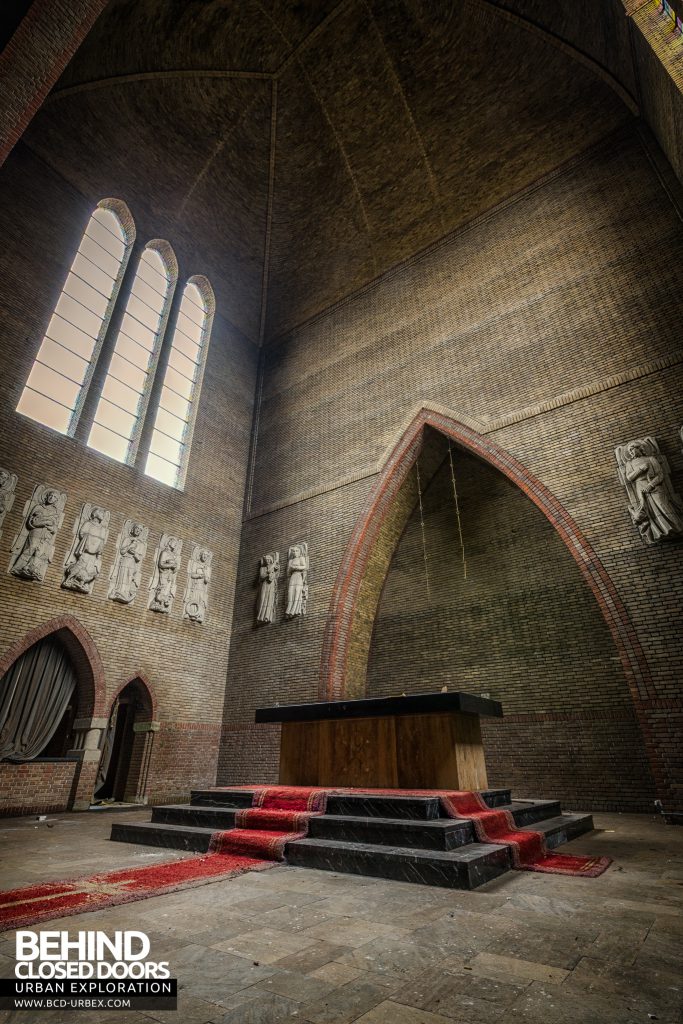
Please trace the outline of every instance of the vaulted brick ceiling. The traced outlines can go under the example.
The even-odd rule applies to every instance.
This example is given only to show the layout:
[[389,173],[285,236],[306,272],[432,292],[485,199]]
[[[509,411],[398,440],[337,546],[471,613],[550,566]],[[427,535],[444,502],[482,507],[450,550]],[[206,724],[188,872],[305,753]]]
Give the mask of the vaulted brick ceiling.
[[220,310],[253,340],[273,338],[526,187],[631,117],[633,84],[625,20],[619,0],[458,0],[112,0],[26,134],[27,144],[93,201],[106,194],[122,197],[157,236],[185,236],[185,250],[213,280]]

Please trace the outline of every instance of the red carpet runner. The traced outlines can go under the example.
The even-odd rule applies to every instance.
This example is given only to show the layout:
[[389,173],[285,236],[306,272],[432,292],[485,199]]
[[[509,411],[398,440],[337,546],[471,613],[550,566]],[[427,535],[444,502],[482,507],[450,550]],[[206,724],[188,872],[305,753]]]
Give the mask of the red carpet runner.
[[252,807],[237,811],[235,815],[235,828],[214,834],[211,841],[210,851],[258,857],[271,860],[284,860],[284,849],[287,842],[305,837],[310,816],[324,813],[328,791],[296,787],[258,787],[254,794]]
[[[351,789],[311,789],[298,787],[256,788],[254,803],[262,807],[279,807],[286,803],[292,812],[277,810],[262,813],[251,809],[239,813],[246,816],[238,822],[247,829],[263,829],[257,832],[243,832],[240,828],[221,834],[228,844],[225,848],[233,852],[251,851],[263,857],[277,857],[283,859],[285,842],[305,836],[307,822],[312,813],[324,813],[327,796],[331,794],[359,793],[390,796],[438,796],[447,817],[471,820],[479,842],[509,846],[514,867],[522,870],[596,878],[605,871],[611,862],[609,857],[594,857],[548,852],[543,832],[518,828],[510,811],[489,808],[479,793],[468,791],[426,791]],[[278,821],[296,831],[286,834],[262,830],[275,827]],[[308,812],[297,815],[294,810]],[[255,787],[236,787],[247,789]]]

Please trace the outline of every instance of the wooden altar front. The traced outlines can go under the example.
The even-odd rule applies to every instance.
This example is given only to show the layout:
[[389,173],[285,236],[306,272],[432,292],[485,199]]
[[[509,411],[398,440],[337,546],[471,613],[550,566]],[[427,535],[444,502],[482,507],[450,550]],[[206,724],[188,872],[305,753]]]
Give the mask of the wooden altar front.
[[254,718],[257,723],[282,723],[279,783],[285,785],[402,789],[486,789],[487,779],[480,723],[480,716],[502,717],[500,702],[465,693],[449,692],[405,696],[279,706],[258,709]]

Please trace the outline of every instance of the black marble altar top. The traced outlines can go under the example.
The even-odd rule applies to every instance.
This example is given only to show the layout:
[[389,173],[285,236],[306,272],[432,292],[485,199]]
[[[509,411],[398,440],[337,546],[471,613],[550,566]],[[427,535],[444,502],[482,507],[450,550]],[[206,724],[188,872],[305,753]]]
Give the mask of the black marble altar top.
[[445,712],[456,712],[499,717],[503,716],[502,706],[499,702],[475,695],[459,692],[438,692],[406,696],[399,696],[278,706],[256,709],[255,722],[261,723],[308,721],[330,719],[376,717]]

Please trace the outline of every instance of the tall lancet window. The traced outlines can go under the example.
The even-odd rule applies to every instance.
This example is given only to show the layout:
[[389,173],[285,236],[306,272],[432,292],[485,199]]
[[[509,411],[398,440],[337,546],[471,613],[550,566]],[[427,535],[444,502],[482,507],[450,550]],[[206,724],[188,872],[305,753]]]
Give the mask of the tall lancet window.
[[173,333],[145,471],[150,476],[173,487],[182,488],[184,484],[215,308],[215,301],[209,281],[201,275],[189,279],[185,287]]
[[126,305],[87,444],[102,453],[123,463],[132,463],[135,457],[177,276],[177,263],[169,243],[156,240],[148,244],[142,254]]
[[64,434],[73,434],[101,347],[135,235],[133,221],[125,204],[118,200],[107,199],[101,202],[91,216],[17,406],[18,412]]

